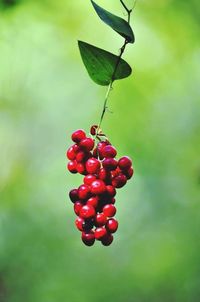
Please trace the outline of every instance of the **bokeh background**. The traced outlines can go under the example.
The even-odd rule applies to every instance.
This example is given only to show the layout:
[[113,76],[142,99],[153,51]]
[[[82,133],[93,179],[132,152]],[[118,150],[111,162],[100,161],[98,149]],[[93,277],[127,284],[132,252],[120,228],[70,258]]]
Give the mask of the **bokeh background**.
[[[82,63],[77,46],[77,39],[83,40],[118,54],[123,39],[101,22],[95,13],[89,1],[19,0],[1,0],[0,9],[0,221],[0,302],[97,302],[104,301],[127,302],[197,302],[200,298],[200,193],[200,107],[199,103],[200,63],[200,2],[195,0],[139,0],[132,16],[132,23],[136,37],[136,43],[127,47],[124,57],[133,68],[133,75],[126,79],[116,82],[109,101],[109,108],[112,113],[107,113],[102,128],[119,151],[119,156],[127,154],[133,158],[136,176],[123,189],[118,191],[117,202],[118,212],[116,216],[120,224],[114,243],[109,247],[103,247],[100,243],[90,248],[85,247],[80,240],[80,234],[74,227],[75,216],[67,192],[81,183],[81,177],[67,173],[65,153],[70,144],[70,133],[79,128],[89,129],[91,124],[98,123],[106,90],[91,81]],[[117,14],[126,17],[119,1],[98,0],[98,4]],[[127,5],[131,7],[134,1],[126,0]]]

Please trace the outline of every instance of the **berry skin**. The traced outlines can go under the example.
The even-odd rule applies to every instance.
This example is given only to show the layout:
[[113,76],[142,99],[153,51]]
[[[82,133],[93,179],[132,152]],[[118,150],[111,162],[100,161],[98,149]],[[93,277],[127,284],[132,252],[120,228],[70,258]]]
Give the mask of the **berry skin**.
[[105,183],[101,180],[96,180],[92,182],[91,185],[91,193],[97,195],[99,195],[105,193],[106,189],[106,187]]
[[106,226],[105,226],[108,232],[113,233],[115,233],[117,231],[118,227],[118,221],[116,219],[112,218],[111,218],[106,222]]
[[111,145],[106,145],[102,150],[102,156],[105,158],[114,158],[117,154],[117,152],[115,148]]
[[128,169],[132,166],[132,162],[130,158],[126,156],[125,156],[121,158],[120,158],[118,162],[118,165],[121,170],[127,170],[125,171],[130,170]]
[[92,246],[94,244],[95,240],[94,232],[93,231],[89,231],[87,232],[82,232],[82,237],[81,237],[84,244],[88,246]]
[[77,163],[76,169],[79,174],[85,175],[86,173],[85,165],[81,163]]
[[71,136],[72,140],[73,141],[77,143],[78,143],[86,137],[86,135],[84,131],[85,130],[80,129],[78,130],[77,130],[71,134],[73,135]]
[[103,212],[105,215],[105,216],[109,217],[113,217],[116,213],[116,209],[114,205],[112,204],[108,204],[103,207]]
[[107,183],[110,181],[111,177],[111,172],[106,170],[105,168],[101,168],[98,174],[98,178],[106,182]]
[[101,241],[102,245],[107,246],[111,245],[111,244],[113,241],[113,235],[111,234],[107,234],[104,238],[103,237]]
[[118,164],[117,160],[116,160],[113,158],[107,158],[103,160],[102,164],[105,169],[109,171],[115,170],[116,169]]
[[76,170],[77,166],[77,163],[74,159],[73,161],[69,161],[67,167],[70,172],[74,174],[77,173],[77,168]]
[[90,138],[85,138],[81,140],[79,144],[79,145],[81,148],[82,149],[86,151],[91,151],[94,147],[94,140]]
[[102,226],[104,226],[106,224],[107,220],[107,218],[104,213],[98,213],[95,217],[95,225],[99,227]]
[[79,148],[78,144],[74,144],[73,146],[74,152],[77,154],[80,150],[80,146]]
[[88,159],[86,163],[86,169],[89,174],[95,174],[99,172],[100,168],[100,164],[99,160],[93,157],[89,159]]
[[79,215],[81,208],[82,210],[83,205],[80,201],[76,201],[74,204],[74,211],[77,216]]
[[84,180],[84,184],[90,186],[92,182],[96,180],[96,176],[91,174],[89,174],[85,176],[83,182]]
[[99,142],[97,146],[98,154],[100,159],[101,159],[105,158],[103,157],[103,153],[102,153],[105,146],[109,144],[105,141],[101,141],[103,142]]
[[79,199],[83,200],[89,198],[90,194],[90,187],[86,185],[81,185],[80,187],[79,185],[78,192]]
[[110,197],[114,197],[116,195],[116,191],[115,187],[111,185],[107,185],[106,188],[106,192]]
[[66,155],[69,160],[74,160],[76,158],[76,154],[74,150],[74,147],[72,146],[67,150]]
[[72,189],[69,193],[70,200],[74,203],[75,202],[79,200],[78,191],[78,189]]
[[134,171],[132,167],[130,167],[128,171],[123,171],[123,174],[128,178],[126,179],[131,179],[134,173]]
[[77,217],[75,221],[75,224],[78,230],[83,231],[84,230],[83,227],[84,219],[80,217]]
[[82,162],[87,160],[89,157],[89,153],[83,151],[79,151],[76,155],[76,161],[80,163],[82,163]]
[[121,174],[117,176],[112,180],[112,185],[116,188],[121,188],[126,184],[127,180],[126,176],[123,174]]
[[94,217],[96,213],[94,207],[90,205],[84,205],[80,210],[80,214],[79,214],[81,218],[85,219],[89,219]]
[[92,206],[96,209],[98,205],[99,201],[99,197],[98,196],[94,196],[90,198],[89,198],[86,203],[88,205]]
[[106,236],[107,234],[107,232],[105,228],[103,227],[98,227],[100,228],[96,228],[95,233],[95,239],[100,240]]

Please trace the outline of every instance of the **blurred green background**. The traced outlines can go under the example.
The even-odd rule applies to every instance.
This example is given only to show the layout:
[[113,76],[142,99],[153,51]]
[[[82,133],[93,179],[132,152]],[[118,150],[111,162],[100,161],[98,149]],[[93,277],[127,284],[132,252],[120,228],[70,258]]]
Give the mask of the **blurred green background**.
[[[135,176],[123,189],[118,191],[117,202],[118,212],[116,216],[120,224],[114,243],[109,247],[103,247],[100,243],[90,248],[85,247],[80,240],[80,234],[75,228],[72,204],[68,199],[68,191],[81,183],[81,177],[67,173],[65,152],[71,143],[70,138],[71,132],[79,128],[89,129],[91,124],[98,123],[106,88],[95,85],[89,78],[81,60],[77,46],[77,39],[83,40],[118,54],[123,39],[101,22],[95,13],[89,1],[17,0],[1,0],[0,9],[0,225],[0,302],[97,302],[104,301],[127,302],[200,302],[200,198],[200,142],[200,107],[199,103],[200,63],[200,2],[196,0],[187,1],[177,0],[139,0],[132,16],[132,23],[136,37],[136,43],[127,47],[124,57],[133,68],[133,76],[115,83],[109,102],[109,108],[113,113],[107,113],[102,128],[119,151],[119,155],[129,155],[134,159]],[[126,17],[119,1],[98,0],[98,4],[117,14]],[[131,6],[134,1],[126,0],[127,5]]]

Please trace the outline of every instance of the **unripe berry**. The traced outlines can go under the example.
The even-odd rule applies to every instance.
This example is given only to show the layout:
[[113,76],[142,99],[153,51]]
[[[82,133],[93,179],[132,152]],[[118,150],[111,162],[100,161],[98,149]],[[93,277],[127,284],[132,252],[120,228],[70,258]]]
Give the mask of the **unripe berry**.
[[74,203],[75,202],[79,200],[78,191],[78,189],[72,189],[69,193],[70,200]]
[[87,232],[82,232],[82,237],[81,237],[84,244],[88,246],[92,246],[94,244],[95,240],[94,232],[93,231],[89,231]]
[[69,160],[74,160],[76,157],[76,152],[75,154],[74,149],[72,145],[68,150],[67,149],[66,155]]
[[95,225],[99,227],[102,226],[104,226],[106,224],[107,220],[107,218],[104,213],[98,213],[97,215],[96,213],[95,220]]
[[107,158],[103,160],[102,164],[105,169],[109,171],[115,170],[116,169],[118,164],[117,160],[116,160],[113,158]]
[[80,211],[83,206],[83,205],[80,201],[76,201],[74,204],[74,211],[77,216],[79,215]]
[[86,203],[87,205],[91,205],[92,206],[96,209],[98,205],[99,201],[99,197],[98,196],[94,196],[90,198],[89,198]]
[[121,188],[126,184],[127,180],[126,176],[123,174],[121,174],[117,176],[112,180],[112,185],[116,188]]
[[108,204],[103,207],[103,212],[105,215],[105,216],[109,217],[113,217],[116,213],[116,209],[114,205],[112,204]]
[[117,151],[116,150],[112,145],[108,145],[104,147],[103,146],[102,152],[102,156],[105,158],[113,158],[117,155]]
[[101,241],[102,245],[107,246],[108,246],[113,242],[113,238],[114,239],[112,234],[107,234],[104,238],[103,237]]
[[106,187],[105,183],[101,180],[96,180],[92,182],[91,185],[91,193],[97,195],[105,193],[106,189]]
[[106,226],[105,226],[108,232],[113,233],[115,233],[117,231],[118,227],[118,221],[116,219],[112,218],[111,218],[106,222]]
[[83,200],[89,198],[90,194],[90,187],[86,185],[81,185],[80,187],[79,185],[78,191],[79,199]]
[[74,174],[77,173],[77,168],[76,170],[77,166],[77,163],[74,159],[73,161],[69,161],[67,167],[70,172]]
[[90,186],[92,182],[96,180],[96,176],[92,174],[89,174],[85,176],[83,182],[84,180],[84,184]]
[[105,228],[103,227],[98,227],[100,228],[96,228],[95,233],[95,239],[100,240],[106,236],[107,234],[107,232]]
[[80,211],[80,214],[79,214],[81,218],[86,219],[92,218],[94,217],[96,213],[94,207],[93,207],[89,205],[86,205],[82,206],[82,207]]
[[100,164],[99,160],[93,157],[89,159],[88,159],[86,163],[86,169],[89,174],[95,174],[99,172],[100,168]]
[[85,130],[80,129],[78,130],[77,130],[74,132],[73,132],[71,137],[74,142],[78,143],[86,137],[86,135],[84,131]]
[[118,162],[118,165],[121,170],[127,170],[132,166],[132,162],[130,158],[127,156],[123,156],[125,157],[120,158]]
[[84,138],[84,139],[80,141],[79,145],[81,148],[82,149],[86,151],[91,151],[93,149],[94,145],[94,140],[90,138]]

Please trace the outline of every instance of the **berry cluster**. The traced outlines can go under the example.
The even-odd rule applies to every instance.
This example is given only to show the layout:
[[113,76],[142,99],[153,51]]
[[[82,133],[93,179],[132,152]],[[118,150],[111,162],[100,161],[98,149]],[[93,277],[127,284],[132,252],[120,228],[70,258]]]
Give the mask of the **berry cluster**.
[[66,155],[69,160],[67,167],[71,173],[79,173],[84,175],[83,184],[76,189],[72,189],[69,193],[70,200],[74,203],[74,213],[78,216],[75,222],[76,227],[82,232],[82,240],[85,245],[92,246],[96,240],[100,240],[103,245],[107,246],[111,244],[113,240],[113,236],[112,234],[116,232],[118,227],[118,221],[113,218],[116,213],[115,201],[116,189],[123,187],[133,174],[132,162],[130,158],[126,156],[122,157],[118,160],[115,159],[117,152],[115,148],[110,143],[102,132],[99,131],[97,126],[92,126],[90,132],[94,138],[86,137],[86,133],[82,130],[78,130],[73,133],[71,138],[74,143],[67,151]]

